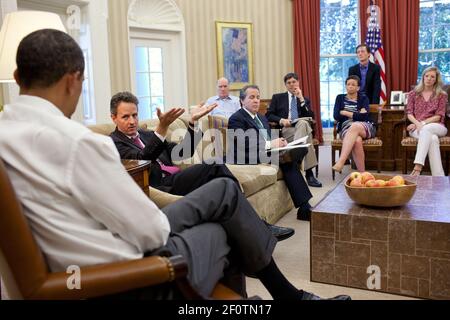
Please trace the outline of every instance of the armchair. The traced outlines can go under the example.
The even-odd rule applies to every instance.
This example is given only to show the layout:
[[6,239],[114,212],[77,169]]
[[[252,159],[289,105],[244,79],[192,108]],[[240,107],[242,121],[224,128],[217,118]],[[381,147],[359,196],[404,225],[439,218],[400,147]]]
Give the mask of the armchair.
[[[49,272],[43,254],[34,239],[20,203],[17,198],[8,177],[3,162],[0,158],[0,273],[4,287],[8,292],[8,297],[14,299],[30,299],[34,300],[61,299],[85,299],[106,296],[135,289],[166,283],[172,283],[176,284],[185,298],[190,299],[201,299],[207,297],[201,297],[189,284],[186,277],[188,271],[186,261],[180,256],[168,257],[155,256],[147,257],[142,259],[85,267],[81,269],[83,279],[81,290],[69,290],[66,283],[69,276],[66,272]],[[212,298],[227,299],[243,299],[238,294],[219,284],[212,293]]]
[[[412,137],[410,137],[406,129],[410,123],[405,112],[403,130],[403,135],[401,143],[402,149],[402,170],[403,174],[407,174],[408,160],[411,153],[415,153],[417,148],[418,140]],[[444,164],[445,172],[448,176],[450,173],[450,105],[449,103],[448,114],[447,112],[445,123],[448,130],[447,136],[443,137],[439,139],[441,153],[444,153],[444,157],[442,157]]]
[[[381,135],[382,113],[383,105],[370,105],[370,115],[374,123],[376,123],[377,127],[376,138],[363,140],[363,145],[364,151],[377,151],[377,172],[380,173],[381,169],[382,148],[383,144],[382,140],[380,139]],[[335,120],[333,131],[333,139],[331,143],[331,152],[332,166],[334,166],[336,162],[336,151],[341,151],[342,147],[343,140],[337,136],[337,123]],[[335,172],[336,171],[332,170],[332,177],[335,181]]]

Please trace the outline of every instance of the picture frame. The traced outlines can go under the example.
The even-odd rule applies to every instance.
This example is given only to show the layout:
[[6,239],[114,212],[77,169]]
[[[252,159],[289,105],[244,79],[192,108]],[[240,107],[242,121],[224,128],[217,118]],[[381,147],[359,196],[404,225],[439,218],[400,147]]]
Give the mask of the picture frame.
[[217,52],[218,78],[224,77],[228,79],[231,90],[239,90],[246,85],[253,84],[253,27],[252,23],[240,22],[232,22],[216,21],[216,38]]
[[393,105],[403,105],[403,100],[404,96],[402,91],[392,91],[391,93],[390,104]]

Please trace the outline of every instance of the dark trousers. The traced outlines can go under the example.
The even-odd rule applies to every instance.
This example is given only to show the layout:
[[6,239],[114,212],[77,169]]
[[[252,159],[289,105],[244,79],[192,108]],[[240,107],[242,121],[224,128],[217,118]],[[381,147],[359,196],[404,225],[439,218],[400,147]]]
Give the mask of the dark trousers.
[[[167,215],[171,228],[171,233],[165,246],[144,255],[182,255],[188,263],[188,278],[193,287],[204,296],[209,296],[217,283],[221,279],[236,279],[236,273],[253,276],[269,264],[277,241],[246,199],[233,180],[226,178],[217,178],[161,210]],[[156,299],[181,298],[172,284],[145,288],[113,296],[114,298],[129,299]],[[239,287],[232,283],[230,287],[239,292]]]
[[234,181],[239,187],[239,182],[225,165],[221,164],[198,164],[187,168],[175,174],[167,176],[162,178],[160,184],[152,185],[154,187],[162,191],[175,195],[184,196],[216,178],[228,178]]
[[[299,166],[308,152],[308,148],[297,148],[289,151],[287,157],[280,156],[280,168],[283,173],[283,177],[292,199],[295,207],[298,208],[303,204],[309,201],[313,197],[306,182],[304,178],[299,169]],[[282,159],[284,158],[288,158],[290,162],[283,162]]]

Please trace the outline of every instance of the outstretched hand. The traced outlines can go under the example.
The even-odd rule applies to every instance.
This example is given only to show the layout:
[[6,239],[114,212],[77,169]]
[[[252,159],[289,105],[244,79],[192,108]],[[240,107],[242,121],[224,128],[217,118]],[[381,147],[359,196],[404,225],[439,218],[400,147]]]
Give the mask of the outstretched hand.
[[159,120],[159,123],[155,131],[162,136],[165,137],[167,133],[168,127],[178,118],[185,112],[185,109],[181,108],[173,108],[168,111],[164,113],[158,108],[157,109],[157,116]]
[[196,108],[192,111],[191,118],[191,122],[193,122],[197,121],[217,107],[219,105],[217,103],[207,106],[203,104],[202,104],[197,108]]

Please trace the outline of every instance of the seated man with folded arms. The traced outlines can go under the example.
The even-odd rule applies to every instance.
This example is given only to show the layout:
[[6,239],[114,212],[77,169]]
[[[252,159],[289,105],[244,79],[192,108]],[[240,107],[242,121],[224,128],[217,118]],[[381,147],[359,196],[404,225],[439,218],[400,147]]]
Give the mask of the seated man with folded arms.
[[217,95],[209,98],[206,103],[206,105],[211,105],[217,102],[218,106],[209,113],[214,116],[222,116],[228,119],[232,114],[241,109],[239,98],[234,96],[230,95],[229,81],[225,78],[220,78],[217,82]]
[[310,100],[304,97],[299,86],[299,76],[295,73],[288,73],[284,78],[284,83],[287,89],[287,92],[273,95],[270,105],[267,111],[266,116],[269,122],[277,123],[282,130],[282,136],[289,142],[290,142],[308,135],[307,142],[311,144],[305,157],[304,163],[306,180],[309,186],[314,187],[322,187],[322,183],[315,178],[312,169],[318,165],[317,157],[312,142],[312,129],[310,121],[301,118],[309,118],[314,119],[314,113],[311,108]]
[[[69,119],[75,111],[82,89],[84,69],[84,56],[79,46],[68,34],[55,30],[45,29],[30,34],[21,41],[17,54],[17,69],[14,74],[21,95],[0,114],[0,154],[36,240],[52,272],[65,271],[70,265],[87,266],[141,258],[145,255],[162,254],[175,255],[180,254],[186,259],[189,267],[188,279],[201,294],[208,296],[219,279],[235,264],[247,275],[257,277],[268,290],[274,299],[319,299],[314,295],[295,288],[283,275],[272,258],[276,240],[254,211],[233,180],[229,178],[217,178],[161,210],[142,192],[123,167],[118,153],[110,138],[94,133],[84,126]],[[153,287],[130,293],[134,297],[149,297],[157,289]],[[346,295],[335,299],[349,299]]]
[[[243,88],[240,93],[240,97],[243,108],[230,117],[228,124],[228,144],[227,157],[226,161],[238,164],[250,164],[263,163],[262,158],[270,148],[284,147],[288,144],[284,138],[272,139],[271,132],[269,124],[264,116],[258,113],[260,105],[260,97],[259,88],[254,85],[248,85]],[[280,158],[280,168],[295,207],[298,208],[297,219],[309,221],[311,213],[311,207],[308,200],[313,197],[303,177],[298,169],[298,165],[303,159],[308,151],[307,148],[299,148],[289,151],[287,162]]]
[[[134,95],[128,92],[121,92],[112,97],[110,105],[111,118],[116,125],[116,129],[111,136],[122,159],[143,159],[152,161],[150,177],[150,186],[171,194],[183,196],[193,191],[214,179],[224,177],[231,179],[239,186],[238,181],[224,164],[197,164],[181,170],[173,164],[174,156],[180,160],[192,157],[198,144],[202,138],[202,132],[194,128],[196,122],[215,108],[217,104],[197,108],[191,116],[188,131],[180,144],[170,143],[165,139],[171,123],[184,113],[184,109],[175,108],[163,113],[158,108],[157,112],[159,123],[155,131],[139,129],[138,110],[139,101]],[[279,227],[266,223],[276,238],[280,241],[291,237],[295,231],[291,228]]]

